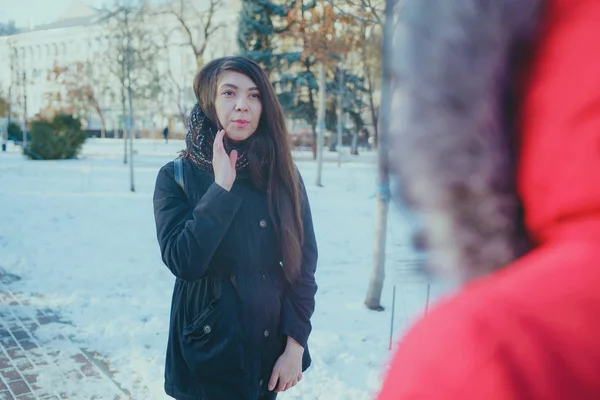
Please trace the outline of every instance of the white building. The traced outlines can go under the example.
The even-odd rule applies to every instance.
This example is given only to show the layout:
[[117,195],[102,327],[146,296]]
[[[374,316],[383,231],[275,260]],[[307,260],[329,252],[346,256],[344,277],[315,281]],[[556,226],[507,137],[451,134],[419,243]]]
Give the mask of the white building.
[[[68,12],[53,23],[33,27],[14,35],[0,37],[0,96],[9,99],[13,113],[21,122],[26,112],[28,120],[40,114],[45,109],[65,107],[68,102],[65,85],[56,80],[51,71],[56,68],[85,66],[84,73],[77,76],[87,81],[81,84],[91,87],[105,121],[106,132],[120,129],[123,113],[121,82],[115,72],[115,65],[114,36],[118,34],[118,26],[111,31],[102,20],[102,14],[75,0]],[[155,64],[159,79],[155,83],[159,93],[151,96],[140,96],[135,102],[135,126],[140,131],[161,131],[168,122],[172,131],[183,131],[183,125],[176,117],[189,110],[195,101],[192,86],[194,75],[197,71],[197,63],[191,46],[184,44],[189,42],[189,37],[174,15],[169,13],[169,4],[151,9],[154,13],[146,27],[150,30],[151,40],[162,47]],[[239,8],[239,0],[221,0],[224,6],[216,12],[212,26],[220,26],[211,36],[204,54],[204,61],[235,53],[237,49],[236,37]],[[194,40],[203,41],[202,16],[208,6],[209,0],[187,0],[194,6],[183,13]],[[82,118],[86,123],[88,129],[101,130],[100,114],[91,109]]]

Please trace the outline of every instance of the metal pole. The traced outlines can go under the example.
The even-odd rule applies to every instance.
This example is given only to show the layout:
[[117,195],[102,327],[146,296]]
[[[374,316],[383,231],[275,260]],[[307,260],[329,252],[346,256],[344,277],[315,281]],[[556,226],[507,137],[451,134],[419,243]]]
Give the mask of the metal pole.
[[396,286],[394,284],[393,289],[393,294],[392,305],[391,316],[390,335],[388,351],[392,349],[393,333],[394,325],[395,305],[396,290]]
[[337,145],[338,159],[338,167],[341,167],[342,153],[342,134],[343,126],[342,128],[343,106],[343,94],[344,76],[344,72],[340,67],[338,74],[339,91],[338,96],[338,105],[337,128],[337,139],[338,147]]

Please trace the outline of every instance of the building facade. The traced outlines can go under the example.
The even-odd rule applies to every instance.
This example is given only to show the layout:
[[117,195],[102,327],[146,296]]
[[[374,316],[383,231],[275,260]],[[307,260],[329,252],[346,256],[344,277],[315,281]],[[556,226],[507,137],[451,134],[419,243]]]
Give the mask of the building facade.
[[[0,37],[0,96],[10,102],[11,116],[22,123],[54,110],[73,108],[73,94],[83,98],[92,95],[96,107],[87,104],[77,111],[87,129],[110,132],[122,129],[124,118],[128,112],[122,93],[127,81],[122,60],[123,50],[119,45],[123,32],[123,23],[106,17],[109,10],[100,12],[75,1],[71,12],[53,23],[31,28],[12,35]],[[143,58],[143,53],[151,44],[153,55],[149,62],[135,64],[130,74],[132,81],[146,76],[145,86],[134,92],[134,126],[138,132],[161,131],[167,124],[172,132],[183,131],[182,115],[190,109],[195,101],[192,85],[198,66],[190,41],[200,45],[204,39],[204,20],[208,1],[188,0],[191,8],[183,14],[189,33],[178,19],[182,14],[177,9],[179,1],[152,7],[145,15],[144,23],[132,28],[132,46],[138,46],[135,60]],[[212,23],[216,29],[209,38],[203,58],[204,62],[217,57],[235,53],[237,49],[236,39],[239,4],[238,0],[222,0],[220,8],[215,12]],[[148,78],[149,70],[153,75]],[[56,73],[62,70],[62,75]]]

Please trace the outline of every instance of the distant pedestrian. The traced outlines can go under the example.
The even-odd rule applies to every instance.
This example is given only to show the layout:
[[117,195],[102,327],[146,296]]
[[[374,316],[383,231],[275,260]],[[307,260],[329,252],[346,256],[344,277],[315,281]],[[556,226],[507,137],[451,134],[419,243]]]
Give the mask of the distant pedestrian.
[[168,143],[168,139],[169,131],[168,126],[166,126],[163,131],[163,135],[166,143]]
[[368,151],[372,150],[369,142],[370,135],[369,130],[365,127],[363,127],[360,132],[359,141],[360,147]]

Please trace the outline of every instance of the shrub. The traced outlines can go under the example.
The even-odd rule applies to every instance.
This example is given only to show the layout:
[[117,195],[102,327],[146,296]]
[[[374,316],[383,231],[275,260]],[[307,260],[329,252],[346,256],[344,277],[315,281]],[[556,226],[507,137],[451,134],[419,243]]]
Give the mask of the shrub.
[[33,121],[31,125],[31,140],[28,148],[24,149],[24,153],[32,159],[42,159],[47,160],[68,159],[75,158],[79,152],[86,138],[85,132],[81,128],[81,124],[79,120],[74,118],[71,115],[59,114],[54,117],[52,121],[42,120]]
[[10,122],[10,124],[8,124],[7,130],[8,136],[8,140],[12,140],[14,141],[21,142],[23,139],[23,133],[21,128],[20,125],[14,122]]

